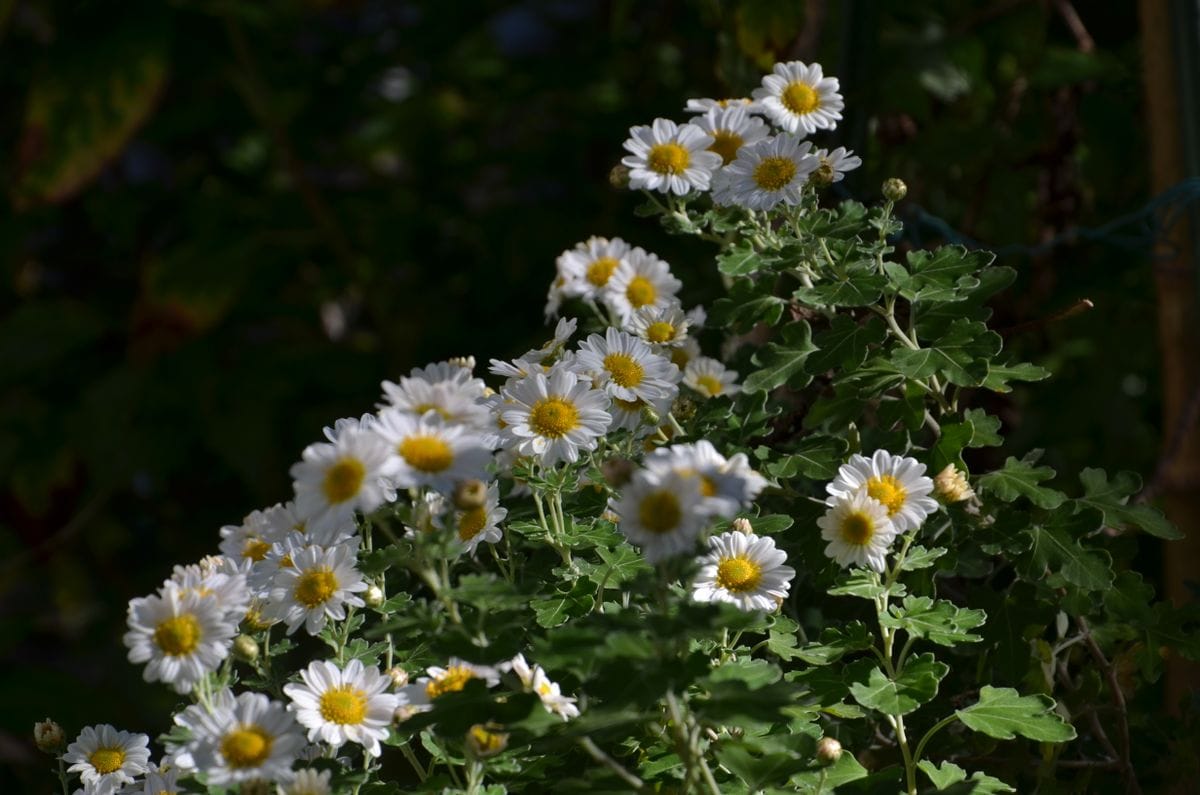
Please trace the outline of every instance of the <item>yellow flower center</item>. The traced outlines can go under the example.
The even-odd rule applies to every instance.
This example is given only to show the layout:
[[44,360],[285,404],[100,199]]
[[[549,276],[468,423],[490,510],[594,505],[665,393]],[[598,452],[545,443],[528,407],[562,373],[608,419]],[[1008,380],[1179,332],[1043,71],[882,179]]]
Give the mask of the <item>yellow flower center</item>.
[[157,646],[166,654],[172,656],[183,656],[191,653],[199,644],[201,633],[201,626],[195,616],[190,613],[170,618],[158,624],[154,633],[154,640]]
[[650,324],[647,328],[646,334],[649,341],[656,343],[664,343],[673,340],[676,335],[676,328],[670,323],[662,321],[658,321]]
[[413,411],[418,415],[423,415],[429,411],[433,411],[443,419],[448,420],[453,419],[452,415],[445,409],[437,404],[429,403],[423,403],[414,407]]
[[362,723],[367,711],[368,702],[364,692],[349,685],[344,685],[339,687],[331,688],[321,695],[318,706],[321,717],[325,720],[334,723],[345,725]]
[[290,554],[285,554],[280,558],[279,563],[280,568],[294,568],[294,563],[291,558]]
[[626,297],[634,309],[655,303],[657,292],[654,284],[647,278],[639,275],[632,278],[626,289]]
[[294,588],[294,597],[298,603],[309,609],[317,607],[331,598],[338,589],[338,582],[331,569],[320,567],[303,572],[298,579]]
[[562,398],[553,396],[537,401],[531,409],[529,422],[531,429],[541,436],[552,438],[561,438],[578,426],[578,411],[574,404]]
[[802,82],[797,81],[791,83],[785,88],[780,97],[781,103],[791,112],[798,115],[808,114],[818,108],[820,104],[820,97],[814,88]]
[[613,381],[622,387],[630,388],[641,383],[644,375],[644,368],[632,356],[621,353],[610,353],[603,359],[603,366],[610,374]]
[[342,458],[327,470],[322,485],[323,493],[330,504],[338,504],[349,500],[358,494],[366,474],[364,465],[355,458]]
[[446,672],[439,677],[430,680],[426,686],[426,694],[430,699],[434,699],[446,693],[462,691],[471,679],[475,678],[475,674],[469,668],[462,666],[451,666]]
[[483,506],[470,509],[463,513],[458,522],[458,536],[461,541],[466,542],[473,538],[485,527],[487,520],[487,511]]
[[755,168],[752,177],[755,183],[764,190],[775,191],[781,190],[789,184],[796,175],[796,166],[791,158],[780,156],[764,157]]
[[840,533],[843,540],[849,544],[859,546],[867,545],[875,533],[875,524],[870,516],[860,511],[854,511],[844,516],[840,529]]
[[680,523],[682,516],[682,509],[677,497],[671,492],[666,490],[653,492],[644,497],[639,506],[639,520],[643,527],[654,533],[666,533],[675,529]]
[[718,377],[708,374],[701,374],[694,379],[701,388],[711,396],[716,396],[721,394],[724,389],[724,385]]
[[123,766],[125,759],[125,752],[123,747],[100,747],[89,756],[89,762],[98,774],[104,775],[117,771]]
[[262,728],[253,724],[240,726],[223,737],[220,743],[220,751],[230,768],[240,769],[260,766],[269,758],[274,738]]
[[435,473],[443,471],[452,465],[454,458],[454,454],[449,444],[441,438],[431,435],[414,435],[406,438],[398,445],[397,450],[407,463],[414,468],[424,472]]
[[762,568],[758,563],[742,557],[721,558],[718,564],[716,582],[719,587],[734,593],[744,593],[753,591],[757,589],[762,579]]
[[650,170],[660,174],[677,175],[683,173],[690,163],[690,155],[686,148],[677,143],[669,142],[654,145],[647,156],[647,164]]
[[256,562],[263,560],[270,549],[271,545],[259,538],[248,538],[243,545],[241,553],[243,557],[248,558]]
[[468,730],[468,737],[477,755],[482,756],[493,755],[503,750],[507,744],[508,735],[504,733],[491,731],[482,724],[475,724]]
[[272,622],[265,617],[262,611],[259,607],[251,607],[247,612],[243,620],[249,628],[255,631],[261,631],[266,629],[272,625]]
[[709,146],[709,150],[718,154],[722,157],[724,165],[732,162],[736,157],[738,151],[744,142],[743,138],[735,132],[728,130],[719,130],[712,133],[714,142]]
[[715,482],[707,476],[701,474],[700,481],[700,491],[703,497],[714,497],[717,493],[717,488]]
[[586,280],[596,287],[601,287],[605,286],[619,263],[617,259],[610,257],[601,257],[589,264],[586,271]]
[[900,481],[890,474],[869,479],[866,486],[868,496],[880,502],[887,508],[890,517],[899,511],[903,506],[907,497],[907,493]]

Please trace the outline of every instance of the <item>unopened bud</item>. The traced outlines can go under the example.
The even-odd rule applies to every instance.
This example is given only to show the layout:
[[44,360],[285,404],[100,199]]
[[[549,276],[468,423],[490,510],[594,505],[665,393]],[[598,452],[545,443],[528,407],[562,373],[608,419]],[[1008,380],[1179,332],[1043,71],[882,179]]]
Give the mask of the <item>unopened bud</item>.
[[933,478],[935,495],[945,503],[952,503],[959,502],[969,499],[975,495],[964,474],[950,463]]
[[647,425],[656,426],[661,422],[661,414],[648,404],[644,404],[641,408],[640,412],[642,419]]
[[463,368],[469,371],[473,371],[476,365],[476,361],[474,356],[468,355],[469,356],[453,357],[449,359],[449,363]]
[[816,750],[816,757],[819,762],[825,765],[829,765],[838,761],[843,753],[843,749],[839,741],[831,737],[825,736],[817,743]]
[[831,164],[823,160],[816,170],[811,173],[808,179],[815,187],[822,188],[827,187],[834,183],[835,173]]
[[481,759],[496,755],[504,750],[507,746],[509,735],[498,730],[500,727],[493,724],[475,724],[468,731],[466,735],[466,747],[474,757]]
[[62,727],[48,717],[45,721],[35,723],[33,734],[35,743],[40,750],[46,753],[55,753],[62,749],[65,743],[65,739]]
[[903,180],[893,177],[884,181],[882,188],[883,195],[888,201],[895,202],[900,202],[906,195],[907,191],[907,187]]
[[461,481],[456,485],[452,498],[454,504],[457,509],[465,511],[483,507],[487,499],[487,486],[483,481],[476,479]]
[[395,709],[392,717],[393,723],[398,725],[406,721],[418,713],[418,711],[414,706],[407,704],[402,704]]
[[387,670],[387,674],[391,680],[393,688],[398,690],[406,686],[409,682],[409,675],[405,669],[399,666],[393,666]]
[[605,480],[611,487],[619,489],[625,485],[631,480],[634,470],[634,463],[624,458],[613,458],[604,461],[601,465],[601,471]]
[[240,635],[235,638],[232,650],[235,657],[246,662],[254,662],[258,658],[260,651],[259,645],[255,639],[247,635]]
[[747,535],[753,535],[753,529],[749,520],[743,517],[736,517],[732,523],[732,530]]
[[617,165],[610,170],[609,177],[609,181],[611,186],[617,189],[623,189],[628,187],[630,182],[630,169],[623,165]]
[[385,595],[382,589],[377,585],[370,585],[362,596],[366,607],[377,608],[382,605],[385,599]]

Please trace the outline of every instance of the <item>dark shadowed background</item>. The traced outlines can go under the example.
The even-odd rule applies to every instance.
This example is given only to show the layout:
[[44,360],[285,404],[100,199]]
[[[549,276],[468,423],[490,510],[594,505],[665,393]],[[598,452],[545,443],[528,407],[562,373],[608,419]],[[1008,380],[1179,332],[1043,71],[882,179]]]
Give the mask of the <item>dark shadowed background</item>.
[[[52,792],[57,784],[29,739],[33,721],[52,715],[74,736],[83,724],[106,722],[155,736],[165,730],[176,696],[124,661],[126,600],[152,591],[176,564],[215,551],[220,526],[290,496],[288,467],[327,422],[373,408],[381,381],[445,356],[512,357],[543,338],[542,305],[557,253],[592,234],[617,235],[661,254],[684,280],[687,303],[710,300],[720,288],[708,250],[696,241],[674,239],[631,213],[638,198],[607,183],[630,126],[664,115],[680,119],[687,97],[746,94],[777,59],[817,60],[843,81],[846,123],[825,141],[857,150],[866,165],[845,182],[845,195],[873,203],[885,176],[908,182],[906,246],[970,239],[1001,248],[1021,279],[996,305],[998,327],[1026,326],[1007,343],[1057,375],[990,403],[1009,425],[1009,452],[1045,446],[1049,463],[1066,471],[1097,465],[1153,476],[1161,432],[1149,229],[1136,223],[1080,242],[1034,248],[1077,227],[1096,227],[1150,200],[1137,14],[1124,4],[1029,2],[660,2],[537,0],[511,3],[185,0],[113,3],[0,0],[0,169],[6,191],[0,219],[0,763],[0,792]],[[1054,324],[1036,322],[1087,297],[1097,309]],[[1143,570],[1155,578],[1161,552],[1147,542]]]

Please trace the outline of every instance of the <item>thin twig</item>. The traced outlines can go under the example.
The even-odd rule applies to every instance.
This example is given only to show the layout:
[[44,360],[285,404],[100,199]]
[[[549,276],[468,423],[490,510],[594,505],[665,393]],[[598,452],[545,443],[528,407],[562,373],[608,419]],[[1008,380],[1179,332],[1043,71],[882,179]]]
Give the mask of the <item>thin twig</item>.
[[1077,11],[1069,0],[1055,0],[1055,7],[1076,40],[1079,51],[1085,53],[1092,53],[1095,48],[1095,40],[1091,37]]
[[1121,744],[1120,752],[1121,772],[1126,788],[1126,792],[1141,795],[1142,791],[1138,782],[1131,760],[1131,739],[1125,698],[1114,669],[1105,656],[1092,635],[1087,621],[1080,615],[1076,620],[1090,653],[1103,672],[1108,682],[1114,704],[1117,711],[1118,727]]
[[590,737],[585,736],[578,739],[578,742],[593,759],[606,767],[620,778],[635,791],[641,793],[648,793],[654,791],[648,785],[618,762],[608,755],[593,742]]
[[1094,308],[1094,303],[1089,299],[1083,298],[1064,310],[1048,316],[997,330],[1004,337],[1036,330],[1073,317]]

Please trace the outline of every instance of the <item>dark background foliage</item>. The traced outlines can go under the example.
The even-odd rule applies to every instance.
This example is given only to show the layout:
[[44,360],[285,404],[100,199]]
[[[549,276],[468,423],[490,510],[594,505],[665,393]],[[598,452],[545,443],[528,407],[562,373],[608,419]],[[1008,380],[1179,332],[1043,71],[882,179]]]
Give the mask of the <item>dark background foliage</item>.
[[[125,601],[153,590],[171,568],[215,550],[218,527],[291,495],[287,469],[325,423],[372,408],[382,380],[446,356],[509,357],[542,340],[541,307],[557,253],[591,234],[618,235],[661,254],[684,280],[687,303],[710,300],[720,289],[708,250],[696,241],[675,239],[631,214],[637,198],[607,184],[630,125],[681,114],[685,98],[747,93],[776,60],[818,60],[843,82],[849,112],[830,142],[857,149],[866,165],[844,183],[846,195],[875,202],[882,178],[899,175],[909,183],[904,245],[925,245],[961,237],[1001,247],[1021,278],[996,304],[998,327],[1017,327],[1007,345],[1057,374],[988,405],[1008,423],[1010,452],[1045,446],[1049,463],[1067,472],[1094,465],[1152,474],[1158,451],[1158,380],[1147,240],[1117,238],[1032,250],[1075,226],[1094,226],[1146,204],[1147,182],[1136,14],[1123,4],[1083,4],[1073,21],[1059,3],[958,1],[825,3],[541,0],[483,3],[186,0],[104,3],[0,0],[0,126],[7,145],[0,157],[8,211],[0,214],[0,763],[17,774],[20,792],[50,792],[54,785],[28,739],[33,720],[53,715],[73,734],[86,723],[105,722],[158,735],[176,698],[123,661]],[[1087,296],[1097,310],[1056,324],[1035,323]],[[1158,551],[1147,544],[1143,569],[1154,578]]]

